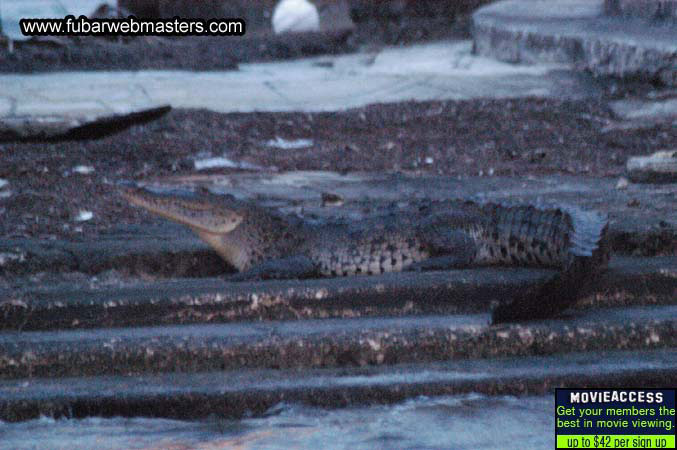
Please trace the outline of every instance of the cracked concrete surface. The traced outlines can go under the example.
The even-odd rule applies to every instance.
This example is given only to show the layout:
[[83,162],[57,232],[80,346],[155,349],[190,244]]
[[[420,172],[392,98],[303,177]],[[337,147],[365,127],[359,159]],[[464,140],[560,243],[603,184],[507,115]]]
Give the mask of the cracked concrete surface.
[[471,41],[450,41],[425,44],[402,48],[386,48],[375,56],[364,53],[336,56],[327,56],[280,62],[241,64],[238,71],[214,72],[161,71],[124,72],[77,72],[25,75],[1,74],[2,96],[18,102],[11,115],[36,117],[55,115],[76,116],[120,113],[167,104],[177,108],[205,108],[220,112],[283,111],[333,111],[375,103],[414,100],[466,99],[484,97],[502,98],[534,95],[579,98],[594,95],[599,91],[593,82],[566,70],[562,65],[518,66],[472,55]]

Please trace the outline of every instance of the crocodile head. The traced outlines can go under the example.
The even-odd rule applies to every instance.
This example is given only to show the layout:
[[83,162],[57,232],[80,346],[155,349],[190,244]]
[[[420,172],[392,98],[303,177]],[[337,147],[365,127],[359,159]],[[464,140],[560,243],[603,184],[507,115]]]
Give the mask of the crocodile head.
[[204,188],[196,197],[181,197],[173,195],[163,195],[151,192],[143,188],[129,187],[123,187],[120,194],[132,204],[142,207],[154,213],[166,218],[188,226],[200,234],[204,233],[220,235],[229,233],[236,229],[242,222],[244,218],[242,214],[238,213],[235,207],[230,208],[224,196],[214,195]]

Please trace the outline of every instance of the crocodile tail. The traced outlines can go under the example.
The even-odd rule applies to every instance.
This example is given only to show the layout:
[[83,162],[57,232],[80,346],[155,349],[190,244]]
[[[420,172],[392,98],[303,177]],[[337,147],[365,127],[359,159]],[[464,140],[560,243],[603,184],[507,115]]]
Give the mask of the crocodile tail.
[[492,322],[497,323],[521,320],[548,318],[556,315],[572,305],[587,292],[607,266],[609,255],[608,220],[595,212],[590,212],[571,207],[539,208],[540,212],[534,216],[549,217],[559,216],[568,226],[561,229],[562,236],[556,237],[567,245],[561,256],[558,274],[543,284],[527,290],[509,302],[499,304],[492,312]]

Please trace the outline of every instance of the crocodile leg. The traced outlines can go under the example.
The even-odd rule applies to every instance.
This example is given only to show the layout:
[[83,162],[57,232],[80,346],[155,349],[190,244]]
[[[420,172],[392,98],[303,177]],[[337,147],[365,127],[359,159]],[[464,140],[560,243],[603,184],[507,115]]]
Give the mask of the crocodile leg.
[[228,277],[228,281],[253,281],[271,279],[297,279],[319,277],[318,270],[314,262],[309,258],[303,255],[296,255],[283,258],[264,261],[248,270]]

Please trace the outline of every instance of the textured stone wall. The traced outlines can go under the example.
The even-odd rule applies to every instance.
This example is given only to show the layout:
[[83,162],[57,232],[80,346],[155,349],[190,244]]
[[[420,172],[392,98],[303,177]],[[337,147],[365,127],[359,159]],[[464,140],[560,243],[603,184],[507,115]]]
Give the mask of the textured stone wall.
[[621,15],[625,16],[646,18],[654,20],[677,20],[677,0],[605,0],[605,12],[609,15]]

